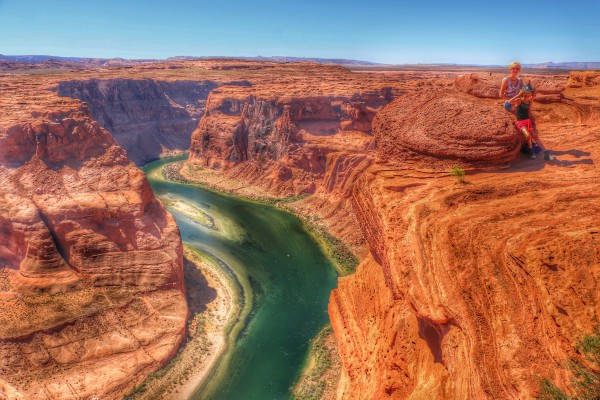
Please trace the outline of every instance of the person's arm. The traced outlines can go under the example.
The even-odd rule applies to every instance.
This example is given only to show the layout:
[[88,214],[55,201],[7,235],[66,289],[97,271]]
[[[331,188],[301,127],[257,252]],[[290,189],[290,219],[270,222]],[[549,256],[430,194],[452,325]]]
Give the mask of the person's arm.
[[499,96],[500,98],[504,98],[504,94],[508,84],[506,79],[503,79],[502,82],[501,87],[499,91]]
[[509,100],[508,101],[509,104],[520,104],[521,102],[523,91],[521,90],[518,94]]

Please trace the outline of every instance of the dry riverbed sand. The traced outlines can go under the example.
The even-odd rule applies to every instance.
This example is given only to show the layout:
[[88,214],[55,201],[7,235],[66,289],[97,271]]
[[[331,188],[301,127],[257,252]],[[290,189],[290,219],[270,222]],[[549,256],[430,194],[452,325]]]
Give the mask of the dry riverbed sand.
[[230,278],[206,256],[186,246],[184,252],[185,257],[184,266],[187,297],[191,315],[188,323],[185,340],[176,356],[165,368],[154,373],[143,383],[135,388],[125,399],[148,399],[167,398],[175,400],[180,399],[188,399],[204,381],[226,347],[226,338],[230,323],[238,312],[237,297]]

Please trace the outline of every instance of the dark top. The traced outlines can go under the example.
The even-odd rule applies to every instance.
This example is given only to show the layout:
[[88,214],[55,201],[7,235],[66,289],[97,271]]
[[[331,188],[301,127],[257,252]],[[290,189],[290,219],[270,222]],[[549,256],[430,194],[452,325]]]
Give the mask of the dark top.
[[528,103],[523,102],[518,105],[517,105],[515,110],[517,119],[518,121],[523,120],[529,119],[531,117],[529,116],[530,104]]

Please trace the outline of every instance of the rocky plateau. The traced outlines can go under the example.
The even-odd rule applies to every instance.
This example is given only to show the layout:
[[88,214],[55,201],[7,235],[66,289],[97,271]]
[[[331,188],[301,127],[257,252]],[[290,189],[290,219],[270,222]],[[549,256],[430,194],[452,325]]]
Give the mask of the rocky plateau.
[[[434,71],[354,72],[337,66],[227,60],[143,64],[135,67],[36,72],[12,70],[0,75],[0,239],[0,354],[0,398],[84,398],[96,395],[117,399],[167,361],[181,341],[187,316],[182,283],[180,238],[175,224],[128,156],[139,164],[190,144],[190,157],[179,172],[181,176],[247,196],[289,198],[288,207],[347,242],[361,261],[353,274],[341,278],[330,299],[329,312],[343,365],[336,396],[341,399],[535,399],[542,375],[568,388],[567,359],[581,357],[575,350],[578,340],[598,327],[600,263],[600,175],[595,161],[600,154],[600,72],[527,76],[539,90],[534,107],[541,137],[557,158],[553,161],[530,160],[520,153],[522,140],[496,96],[503,75],[482,71]],[[466,170],[466,184],[457,183],[449,172],[454,165]]]

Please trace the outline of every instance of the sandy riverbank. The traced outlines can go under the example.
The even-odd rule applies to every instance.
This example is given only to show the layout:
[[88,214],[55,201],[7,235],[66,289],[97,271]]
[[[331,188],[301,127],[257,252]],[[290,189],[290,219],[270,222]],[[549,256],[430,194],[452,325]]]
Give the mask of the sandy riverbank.
[[336,391],[342,371],[341,359],[331,325],[327,324],[311,342],[309,358],[300,377],[293,388],[292,391],[294,398],[298,400],[309,400],[313,399],[326,400],[332,400],[336,399]]
[[210,258],[186,245],[184,253],[185,257],[184,267],[187,296],[191,314],[188,324],[186,338],[178,353],[165,368],[154,373],[142,384],[135,389],[126,399],[148,399],[167,398],[175,400],[188,400],[204,381],[227,346],[227,335],[239,311],[237,296],[232,280]]

